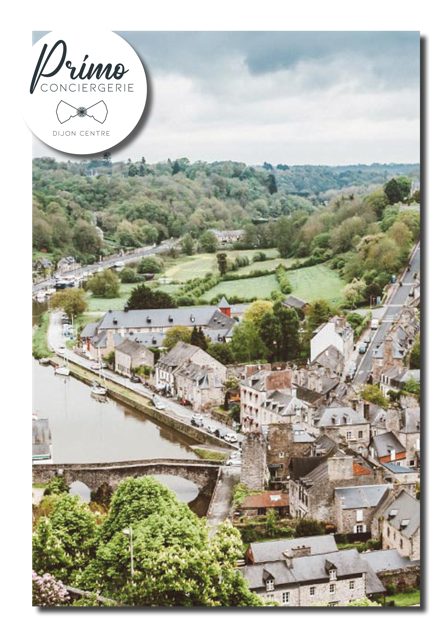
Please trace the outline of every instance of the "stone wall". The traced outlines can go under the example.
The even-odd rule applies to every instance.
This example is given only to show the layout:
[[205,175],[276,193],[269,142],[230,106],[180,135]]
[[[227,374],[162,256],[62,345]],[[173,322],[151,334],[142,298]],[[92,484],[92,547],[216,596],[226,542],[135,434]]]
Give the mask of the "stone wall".
[[242,450],[241,482],[251,490],[263,490],[265,486],[266,474],[266,442],[263,435],[258,432],[248,433],[243,443]]
[[386,589],[391,585],[395,587],[397,591],[403,591],[406,589],[416,589],[420,587],[420,565],[411,565],[413,566],[404,567],[397,569],[378,572],[377,575]]

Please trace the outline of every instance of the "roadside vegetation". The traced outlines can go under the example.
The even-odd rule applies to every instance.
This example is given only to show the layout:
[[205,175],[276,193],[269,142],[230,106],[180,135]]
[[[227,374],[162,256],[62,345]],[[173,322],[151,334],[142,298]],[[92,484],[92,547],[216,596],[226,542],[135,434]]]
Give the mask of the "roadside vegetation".
[[48,346],[47,337],[49,322],[49,315],[47,311],[41,315],[39,325],[34,328],[33,336],[32,341],[32,353],[34,357],[38,359],[52,356],[52,352],[50,350]]

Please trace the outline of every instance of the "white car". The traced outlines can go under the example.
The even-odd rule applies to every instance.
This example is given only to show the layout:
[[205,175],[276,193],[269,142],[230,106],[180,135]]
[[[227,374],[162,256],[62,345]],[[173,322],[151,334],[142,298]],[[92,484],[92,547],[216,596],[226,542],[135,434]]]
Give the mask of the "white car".
[[226,463],[227,466],[241,466],[242,464],[241,459],[229,459]]
[[98,362],[93,362],[90,367],[92,371],[97,371],[102,369],[102,364]]
[[64,356],[66,351],[66,347],[62,346],[64,347],[58,347],[57,349],[57,353],[60,355]]
[[227,433],[226,433],[224,437],[224,440],[230,443],[236,443],[238,440],[237,436],[235,434]]
[[230,459],[241,459],[241,452],[237,451],[236,451],[232,453],[231,452]]
[[155,404],[155,408],[161,411],[164,410],[165,410],[166,407],[165,406],[161,401],[156,401]]

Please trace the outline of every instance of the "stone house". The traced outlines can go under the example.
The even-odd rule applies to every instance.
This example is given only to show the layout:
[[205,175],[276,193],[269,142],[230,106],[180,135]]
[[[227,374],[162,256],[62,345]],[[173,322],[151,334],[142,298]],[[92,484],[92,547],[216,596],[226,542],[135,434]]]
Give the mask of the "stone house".
[[179,366],[174,372],[174,386],[176,395],[181,399],[190,403],[195,411],[200,411],[209,409],[222,403],[224,399],[224,384],[227,372],[226,367],[216,360],[210,357],[213,362],[209,361],[205,364],[200,364],[195,362],[190,359]]
[[[241,412],[240,417],[243,430],[247,432],[259,430],[264,421],[264,415],[263,411],[268,411],[270,407],[264,406],[270,394],[276,391],[289,396],[293,398],[292,385],[292,374],[291,370],[277,370],[261,369],[256,371],[240,382],[240,386]],[[280,421],[275,418],[275,422]]]
[[162,389],[166,389],[169,393],[174,394],[176,390],[176,371],[188,362],[215,369],[221,370],[223,366],[211,356],[197,346],[188,344],[180,341],[168,352],[162,355],[158,361],[155,368],[155,379],[157,388]]
[[332,406],[328,407],[321,407],[314,414],[311,432],[315,432],[319,435],[326,435],[336,442],[347,444],[353,450],[364,455],[367,452],[370,440],[370,424],[364,416],[348,406]]
[[325,323],[319,326],[314,332],[310,343],[311,351],[310,361],[313,363],[319,355],[331,346],[335,347],[343,356],[345,364],[352,354],[354,341],[353,336],[353,329],[344,317],[335,316]]
[[57,264],[57,271],[60,273],[64,273],[75,270],[80,267],[73,256],[68,256],[59,260]]
[[[374,385],[380,382],[382,373],[392,371],[392,376],[397,375],[398,370],[405,370],[404,361],[405,357],[413,345],[420,328],[418,317],[414,308],[410,307],[403,307],[399,317],[386,335],[384,341],[374,350],[372,361],[372,380]],[[391,376],[386,375],[387,379]]]
[[298,420],[301,416],[302,411],[304,407],[303,403],[294,396],[277,390],[267,392],[265,400],[261,406],[261,424],[265,425],[282,423],[291,425]]
[[52,265],[52,263],[49,259],[45,257],[40,257],[42,258],[38,258],[34,264],[34,268],[38,271],[42,271],[46,270],[51,269]]
[[418,469],[420,465],[420,407],[411,407],[406,409],[402,412],[401,421],[401,428],[397,433],[397,437],[405,448],[406,452],[406,460],[405,464],[412,469]]
[[368,563],[386,588],[392,584],[400,591],[407,589],[415,589],[420,587],[420,562],[411,560],[407,557],[401,556],[396,549],[384,549],[361,554],[362,558]]
[[382,473],[370,467],[364,459],[356,459],[339,451],[326,457],[302,458],[293,458],[291,468],[291,476],[289,484],[290,500],[290,512],[292,517],[299,518],[315,519],[324,522],[336,524],[335,488],[367,485],[382,484]]
[[375,537],[382,535],[383,549],[396,549],[402,557],[407,557],[414,561],[420,559],[420,503],[405,490],[401,490],[397,497],[393,497],[387,501],[377,509],[372,520],[372,534],[376,533]]
[[244,239],[245,235],[245,231],[240,229],[241,230],[226,230],[222,231],[218,230],[212,230],[212,231],[217,239],[219,244],[222,246],[230,245],[240,241]]
[[119,345],[115,347],[115,371],[125,376],[130,377],[135,369],[140,366],[146,366],[153,367],[155,358],[154,353],[145,346],[135,341],[126,338],[121,341]]
[[309,548],[309,555],[317,555],[325,553],[336,552],[338,549],[333,534],[327,535],[320,535],[290,539],[284,539],[250,543],[247,548],[245,555],[245,563],[249,565],[260,564],[267,562],[280,561],[285,559],[284,553],[290,553],[301,548]]
[[271,479],[282,480],[286,480],[288,473],[292,457],[303,457],[309,454],[315,438],[305,430],[299,424],[270,424],[262,427],[262,431],[265,436],[267,444],[267,464],[270,474]]
[[387,484],[381,484],[377,485],[368,485],[344,487],[337,487],[335,490],[335,510],[336,524],[338,533],[366,533],[371,531],[371,522],[375,511],[379,504],[391,490],[391,486]]
[[315,555],[311,555],[309,546],[283,552],[283,560],[243,566],[240,570],[252,590],[267,602],[272,601],[282,606],[343,606],[354,600],[360,599],[377,593],[383,593],[385,590],[368,563],[363,560],[357,550],[353,549]]

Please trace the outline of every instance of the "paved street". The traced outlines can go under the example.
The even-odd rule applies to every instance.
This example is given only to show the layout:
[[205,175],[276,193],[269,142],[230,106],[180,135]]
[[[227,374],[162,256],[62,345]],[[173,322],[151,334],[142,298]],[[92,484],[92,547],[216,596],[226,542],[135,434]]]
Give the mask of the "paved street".
[[218,526],[227,519],[233,502],[233,490],[236,484],[240,481],[241,467],[223,467],[221,473],[220,478],[216,486],[213,501],[210,506],[207,520],[211,527],[210,536],[213,536]]
[[[129,379],[107,369],[103,369],[105,378],[115,382],[150,399],[157,396],[165,406],[167,413],[190,423],[192,417],[195,412],[191,408],[180,405],[177,401],[159,395],[149,390],[139,383],[132,383]],[[51,349],[57,352],[58,348],[65,347],[66,338],[63,336],[62,327],[62,312],[54,312],[50,314],[50,319],[48,333],[48,343]],[[221,434],[232,433],[236,432],[219,422],[203,412],[204,424],[204,430],[210,425],[214,430],[218,428]],[[84,357],[74,353],[70,350],[66,349],[67,360],[90,370],[90,361]],[[241,443],[244,438],[241,434],[236,434]]]
[[[123,256],[119,256],[112,259],[105,259],[101,262],[79,268],[65,273],[61,276],[73,276],[77,277],[90,275],[93,272],[100,267],[103,268],[113,267],[117,262],[129,263],[143,258],[149,256],[158,254],[168,250],[177,244],[178,241],[165,241],[157,246],[151,246]],[[51,278],[44,281],[33,285],[32,290],[33,294],[46,288],[54,286],[57,280]]]
[[372,338],[369,348],[364,356],[360,359],[357,372],[354,378],[354,383],[359,384],[365,384],[372,367],[373,352],[383,341],[386,333],[399,315],[412,287],[415,282],[413,275],[419,272],[420,268],[420,243],[411,260],[411,266],[410,270],[406,272],[402,280],[402,286],[398,286],[391,299],[385,309],[381,324],[376,331],[372,330],[370,334]]

